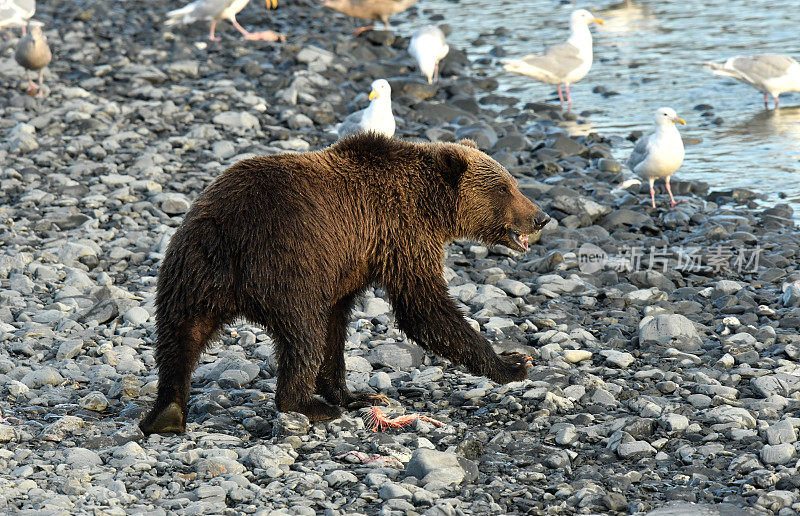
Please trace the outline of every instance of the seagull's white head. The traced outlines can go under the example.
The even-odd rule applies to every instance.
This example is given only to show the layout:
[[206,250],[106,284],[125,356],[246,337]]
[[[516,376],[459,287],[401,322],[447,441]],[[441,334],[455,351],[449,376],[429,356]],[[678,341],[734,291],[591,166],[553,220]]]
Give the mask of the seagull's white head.
[[677,123],[682,125],[686,125],[685,121],[677,116],[677,114],[674,109],[666,107],[662,107],[657,110],[655,115],[654,120],[657,126],[662,126],[673,125]]
[[580,9],[575,11],[571,15],[570,22],[571,26],[583,25],[587,26],[592,23],[604,24],[604,20],[600,18],[596,17],[590,12],[584,9]]
[[369,95],[369,100],[372,101],[375,99],[382,100],[380,99],[385,99],[385,101],[390,101],[391,97],[391,88],[388,82],[384,79],[377,79],[371,84],[372,90]]

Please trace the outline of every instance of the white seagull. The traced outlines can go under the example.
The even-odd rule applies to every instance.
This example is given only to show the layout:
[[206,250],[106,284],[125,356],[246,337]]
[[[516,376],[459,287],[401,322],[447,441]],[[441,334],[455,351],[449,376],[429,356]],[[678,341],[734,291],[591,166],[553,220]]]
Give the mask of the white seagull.
[[591,68],[593,58],[591,33],[588,27],[590,23],[604,24],[603,20],[593,16],[588,10],[580,9],[572,13],[570,19],[571,36],[566,42],[548,47],[543,55],[529,55],[517,60],[507,62],[504,66],[505,70],[525,75],[545,83],[558,85],[558,94],[563,109],[563,98],[561,86],[565,84],[569,110],[572,104],[569,84],[574,83],[584,78]]
[[31,18],[35,13],[36,7],[36,0],[0,0],[0,29],[12,27],[21,27],[23,36],[26,35],[26,30],[27,20]]
[[654,181],[659,178],[664,178],[672,207],[676,205],[670,186],[670,177],[682,164],[685,153],[681,136],[675,125],[677,123],[685,125],[685,121],[677,116],[676,112],[672,108],[662,107],[657,110],[654,119],[656,129],[654,133],[639,139],[627,163],[630,169],[644,179],[649,180],[652,208],[656,208],[655,201]]
[[722,63],[705,62],[704,65],[717,75],[731,77],[747,84],[763,93],[765,106],[768,110],[768,94],[773,97],[776,110],[779,106],[779,94],[790,91],[800,91],[800,64],[791,57],[781,54],[765,54],[767,53],[733,57]]
[[[167,19],[164,24],[168,26],[178,23],[187,24],[199,21],[210,21],[210,29],[209,40],[219,42],[221,38],[215,36],[215,28],[218,21],[222,19],[228,19],[240,33],[248,40],[258,40],[277,41],[282,40],[282,35],[271,31],[266,31],[254,33],[250,33],[236,21],[236,15],[248,4],[250,0],[197,0],[185,6],[167,13]],[[265,0],[268,9],[277,7],[277,0]]]
[[446,57],[449,51],[449,46],[446,42],[444,33],[436,26],[429,25],[416,31],[411,38],[408,51],[415,58],[422,73],[427,79],[429,84],[438,79],[438,74],[439,62]]
[[358,132],[364,132],[373,131],[390,137],[394,135],[396,124],[391,105],[391,88],[388,82],[382,78],[372,82],[372,90],[369,95],[370,105],[364,109],[350,114],[337,128],[339,138]]

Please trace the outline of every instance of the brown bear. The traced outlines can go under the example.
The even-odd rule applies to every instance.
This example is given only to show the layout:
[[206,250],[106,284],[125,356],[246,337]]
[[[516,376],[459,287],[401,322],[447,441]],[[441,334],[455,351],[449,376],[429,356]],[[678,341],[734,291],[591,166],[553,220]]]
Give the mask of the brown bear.
[[453,143],[411,143],[368,132],[345,138],[323,151],[252,158],[233,165],[199,195],[169,244],[158,278],[156,303],[157,339],[155,355],[159,373],[157,401],[140,425],[145,434],[185,431],[191,374],[207,344],[222,325],[240,317],[263,326],[273,336],[277,366],[276,408],[303,413],[313,421],[339,417],[342,407],[366,406],[374,395],[352,393],[346,388],[344,350],[347,321],[355,301],[370,285],[381,285],[390,299],[400,330],[427,350],[500,383],[526,379],[526,357],[516,354],[500,357],[485,338],[471,328],[450,297],[443,275],[443,245],[454,238],[472,238],[526,252],[529,234],[541,230],[550,219],[520,192],[510,173],[468,141]]

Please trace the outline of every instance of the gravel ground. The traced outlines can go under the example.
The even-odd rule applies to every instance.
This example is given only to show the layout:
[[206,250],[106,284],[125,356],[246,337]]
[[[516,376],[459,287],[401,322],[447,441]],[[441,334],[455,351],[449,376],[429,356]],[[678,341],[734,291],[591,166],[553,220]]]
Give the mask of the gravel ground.
[[[162,32],[159,22],[168,7],[158,2],[53,2],[38,6],[55,58],[46,76],[47,99],[28,98],[13,52],[16,37],[0,42],[0,241],[0,511],[27,514],[500,514],[797,514],[800,509],[798,464],[800,407],[800,237],[788,205],[763,208],[746,189],[712,193],[701,183],[674,182],[675,191],[688,201],[669,211],[662,191],[659,209],[651,210],[645,190],[611,192],[620,179],[609,141],[596,134],[574,136],[579,121],[541,104],[519,105],[516,99],[497,95],[495,78],[475,76],[462,51],[451,49],[439,87],[424,83],[405,51],[407,38],[382,31],[351,39],[352,22],[304,0],[288,3],[269,14],[255,1],[239,17],[247,28],[284,31],[288,43],[242,42],[227,23],[221,24],[222,43],[206,45],[204,24]],[[248,324],[233,325],[203,358],[195,376],[187,434],[144,438],[136,424],[155,395],[153,299],[158,266],[170,237],[195,196],[228,165],[253,155],[322,148],[335,140],[334,124],[366,104],[370,81],[381,76],[391,80],[400,137],[436,140],[473,139],[517,176],[522,189],[555,219],[526,254],[459,241],[448,247],[445,274],[472,323],[502,350],[522,350],[534,357],[529,380],[504,386],[470,375],[404,340],[379,289],[369,293],[354,315],[346,351],[351,389],[381,391],[395,401],[386,411],[420,413],[446,423],[441,427],[424,421],[374,434],[356,411],[336,421],[309,425],[304,416],[274,412],[275,367],[268,334]],[[399,17],[434,23],[416,6]]]

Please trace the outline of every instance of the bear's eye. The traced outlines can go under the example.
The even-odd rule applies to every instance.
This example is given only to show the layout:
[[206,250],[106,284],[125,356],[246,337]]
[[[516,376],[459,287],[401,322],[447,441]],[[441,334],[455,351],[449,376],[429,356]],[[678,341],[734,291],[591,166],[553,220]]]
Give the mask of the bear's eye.
[[506,184],[500,184],[496,186],[496,191],[501,194],[504,195],[510,195],[511,192],[509,188]]

